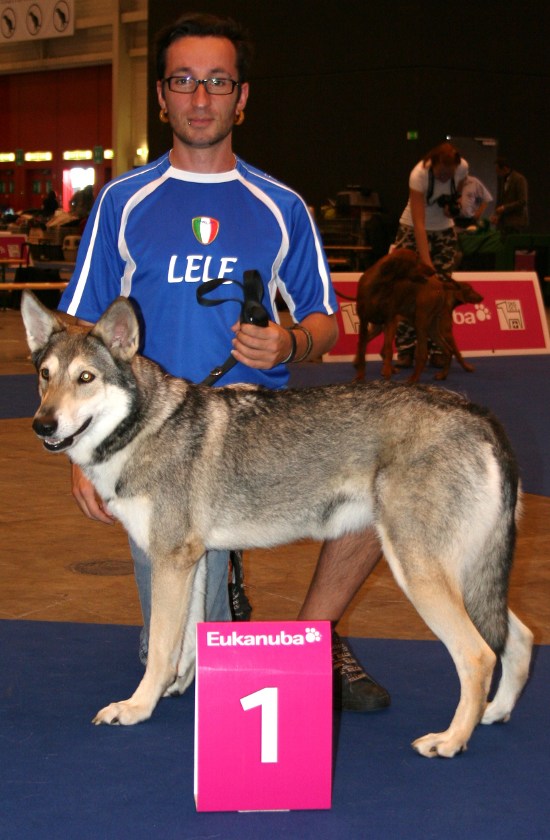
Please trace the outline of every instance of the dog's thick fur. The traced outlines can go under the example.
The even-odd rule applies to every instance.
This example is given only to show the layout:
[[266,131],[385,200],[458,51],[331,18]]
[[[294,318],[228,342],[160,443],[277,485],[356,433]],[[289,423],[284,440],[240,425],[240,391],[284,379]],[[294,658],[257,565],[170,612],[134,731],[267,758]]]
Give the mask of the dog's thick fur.
[[[183,628],[190,603],[194,568],[204,549],[271,546],[307,537],[320,540],[375,526],[394,576],[426,622],[446,645],[456,665],[461,685],[460,701],[448,730],[418,738],[412,746],[425,756],[452,756],[465,748],[476,724],[507,720],[528,677],[532,634],[507,607],[507,588],[514,546],[518,482],[516,461],[501,426],[492,415],[455,394],[439,389],[382,382],[274,392],[245,385],[211,389],[168,376],[155,364],[138,355],[138,324],[132,307],[124,297],[114,302],[88,335],[72,334],[27,291],[23,296],[22,312],[43,398],[32,425],[48,451],[67,453],[83,470],[133,538],[152,558],[152,613],[148,662],[144,677],[132,697],[99,710],[95,723],[134,724],[149,718],[161,696],[182,688],[176,677]],[[486,702],[497,654],[502,658],[503,674],[494,700]]]
[[417,338],[414,370],[408,381],[418,382],[428,357],[428,338],[443,351],[444,365],[434,377],[439,381],[447,377],[453,354],[465,371],[471,372],[475,369],[464,360],[455,342],[452,330],[452,311],[456,306],[466,303],[480,303],[483,299],[470,284],[440,279],[433,269],[421,261],[417,253],[408,249],[396,249],[363,273],[358,282],[357,299],[357,312],[360,327],[355,361],[356,381],[365,378],[365,355],[368,342],[384,331],[383,361],[382,374],[388,380],[395,371],[392,365],[393,344],[397,327],[400,321],[406,321],[415,328]]

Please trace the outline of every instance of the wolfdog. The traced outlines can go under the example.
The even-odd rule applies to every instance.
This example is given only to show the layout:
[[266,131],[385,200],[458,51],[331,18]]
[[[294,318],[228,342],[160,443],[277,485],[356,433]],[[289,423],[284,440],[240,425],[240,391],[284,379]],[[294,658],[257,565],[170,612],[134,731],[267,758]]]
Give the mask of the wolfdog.
[[[528,677],[533,635],[507,607],[507,590],[515,540],[515,516],[518,503],[518,472],[512,449],[498,421],[487,411],[450,392],[436,388],[381,382],[278,391],[249,386],[210,388],[172,377],[138,354],[139,326],[130,301],[118,297],[88,333],[75,333],[25,291],[21,308],[29,345],[38,374],[41,402],[32,425],[47,451],[64,452],[83,469],[111,511],[152,559],[152,608],[149,655],[144,676],[131,698],[108,705],[97,713],[94,723],[131,725],[149,718],[162,695],[180,692],[177,665],[192,592],[194,568],[206,549],[267,547],[304,538],[321,540],[374,526],[396,580],[432,631],[444,642],[455,664],[461,685],[460,701],[448,730],[418,738],[412,745],[421,755],[450,757],[465,748],[476,724],[507,720]],[[502,659],[502,676],[493,701],[486,702],[497,655]]]

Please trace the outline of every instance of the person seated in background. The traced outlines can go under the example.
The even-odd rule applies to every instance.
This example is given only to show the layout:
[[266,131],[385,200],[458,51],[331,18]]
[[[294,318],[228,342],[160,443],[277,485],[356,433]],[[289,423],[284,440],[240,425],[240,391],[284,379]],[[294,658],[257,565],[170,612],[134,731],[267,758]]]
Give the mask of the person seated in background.
[[455,218],[455,224],[458,228],[463,229],[473,226],[477,227],[483,215],[489,204],[493,199],[492,195],[482,182],[477,178],[469,174],[465,179],[459,201],[460,203],[460,215]]
[[60,206],[55,192],[52,188],[48,193],[44,200],[42,205],[42,209],[44,217],[50,218]]
[[80,218],[85,220],[89,215],[94,203],[93,189],[91,185],[87,185],[82,189],[76,192],[70,202],[72,212]]

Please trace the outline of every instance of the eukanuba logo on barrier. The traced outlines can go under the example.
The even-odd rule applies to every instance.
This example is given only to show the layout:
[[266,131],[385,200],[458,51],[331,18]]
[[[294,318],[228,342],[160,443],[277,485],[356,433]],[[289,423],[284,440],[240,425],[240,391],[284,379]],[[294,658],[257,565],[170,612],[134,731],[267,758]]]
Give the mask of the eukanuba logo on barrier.
[[314,627],[306,627],[304,633],[288,633],[284,629],[274,634],[261,634],[240,633],[234,629],[231,633],[224,634],[218,631],[208,631],[206,635],[206,642],[208,647],[232,647],[265,646],[272,647],[281,646],[285,647],[292,646],[300,646],[321,641],[323,635]]

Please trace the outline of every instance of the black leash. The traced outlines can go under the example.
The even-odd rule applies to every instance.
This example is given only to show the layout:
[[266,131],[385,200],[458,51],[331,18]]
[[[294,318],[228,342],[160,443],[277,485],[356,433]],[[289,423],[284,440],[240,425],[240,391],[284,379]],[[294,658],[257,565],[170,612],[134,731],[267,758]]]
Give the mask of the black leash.
[[[235,280],[230,280],[243,290],[243,299],[229,298],[208,299],[205,296],[225,283],[226,279],[219,278],[208,281],[197,288],[197,299],[200,304],[206,306],[215,306],[228,301],[236,301],[241,303],[241,323],[250,323],[263,327],[267,327],[269,320],[269,315],[262,302],[264,289],[260,273],[256,270],[244,271],[242,283]],[[232,570],[232,579],[229,585],[229,593],[231,614],[234,621],[249,621],[252,608],[245,592],[244,583],[244,572],[242,551],[232,549],[229,553]],[[214,368],[206,378],[202,381],[202,385],[213,385],[236,364],[236,359],[230,354],[223,364]]]
[[[269,315],[262,301],[264,291],[260,273],[256,270],[246,270],[243,275],[243,282],[232,279],[228,282],[235,284],[240,287],[243,293],[243,299],[237,298],[221,298],[209,299],[205,296],[229,281],[227,279],[219,278],[207,281],[197,288],[197,302],[204,306],[215,306],[230,301],[241,303],[241,323],[250,323],[262,327],[267,327],[269,320]],[[209,374],[200,384],[205,385],[213,385],[236,364],[236,360],[231,353],[223,364],[216,367]]]

